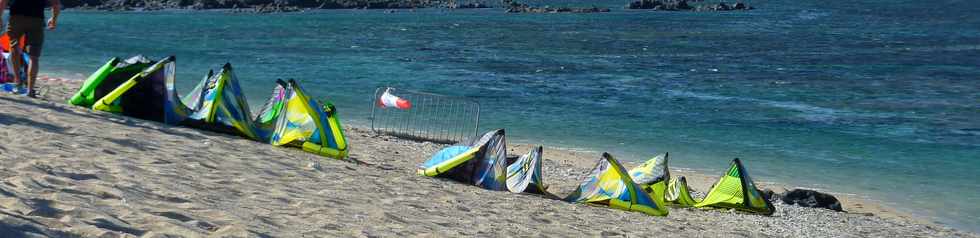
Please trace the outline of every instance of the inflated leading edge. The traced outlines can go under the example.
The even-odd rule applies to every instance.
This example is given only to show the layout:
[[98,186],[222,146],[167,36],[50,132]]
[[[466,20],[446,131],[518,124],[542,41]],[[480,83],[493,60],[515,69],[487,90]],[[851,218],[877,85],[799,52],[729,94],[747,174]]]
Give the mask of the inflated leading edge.
[[113,58],[88,78],[80,89],[70,100],[71,104],[148,120],[158,121],[173,125],[181,125],[233,134],[279,146],[294,146],[315,154],[336,158],[345,158],[349,152],[335,108],[330,103],[324,104],[308,96],[295,81],[284,82],[278,79],[273,95],[261,110],[257,117],[253,118],[247,101],[230,64],[225,64],[217,74],[211,72],[187,95],[181,98],[175,88],[175,59],[172,55],[155,63],[139,55],[123,61]]
[[485,133],[482,137],[472,142],[460,144],[448,147],[438,152],[429,160],[422,164],[418,170],[418,174],[431,177],[442,177],[482,187],[491,190],[503,191],[507,189],[505,166],[506,161],[505,134],[503,128]]

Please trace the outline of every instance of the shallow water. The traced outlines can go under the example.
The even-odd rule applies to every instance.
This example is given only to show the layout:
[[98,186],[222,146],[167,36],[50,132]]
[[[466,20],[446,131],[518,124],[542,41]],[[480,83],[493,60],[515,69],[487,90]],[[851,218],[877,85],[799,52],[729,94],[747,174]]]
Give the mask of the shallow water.
[[382,11],[344,10],[272,15],[234,14],[219,12],[65,12],[57,31],[48,32],[43,61],[44,71],[74,77],[89,74],[111,57],[144,54],[154,57],[177,55],[179,83],[187,89],[210,69],[231,61],[254,107],[261,104],[276,78],[296,78],[313,94],[335,102],[346,124],[364,124],[370,112],[371,95],[377,86],[389,86],[472,97],[483,105],[482,129],[505,127],[512,141],[612,152],[622,159],[641,160],[669,150],[675,166],[722,172],[732,157],[741,157],[757,179],[864,195],[959,228],[980,231],[980,187],[976,171],[980,168],[980,35],[980,3],[972,1],[849,1],[845,2],[803,1],[779,4],[753,0],[757,10],[747,12],[703,13],[623,11],[619,2],[606,2],[616,11],[606,14],[505,14],[497,10],[450,11],[433,9],[387,14]]

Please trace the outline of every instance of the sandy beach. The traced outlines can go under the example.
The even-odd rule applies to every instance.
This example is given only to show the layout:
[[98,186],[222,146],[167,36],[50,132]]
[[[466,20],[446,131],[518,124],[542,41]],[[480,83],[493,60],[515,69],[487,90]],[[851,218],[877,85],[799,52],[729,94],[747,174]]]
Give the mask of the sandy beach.
[[[348,162],[321,157],[292,148],[275,147],[233,136],[124,117],[68,105],[63,101],[80,85],[79,80],[47,80],[39,82],[49,90],[39,99],[0,94],[0,200],[0,233],[5,237],[33,236],[74,237],[325,237],[477,236],[482,237],[515,236],[580,237],[584,236],[675,237],[980,237],[913,217],[873,202],[841,195],[845,212],[790,206],[775,202],[777,213],[769,217],[731,211],[672,208],[668,217],[657,217],[590,205],[573,204],[541,196],[491,191],[443,179],[434,179],[416,175],[416,167],[443,146],[375,135],[368,130],[347,125],[345,132],[353,148]],[[573,190],[597,160],[599,154],[545,149],[544,175],[552,193],[563,196]],[[718,176],[673,170],[673,175],[685,175],[695,191],[705,191]],[[755,178],[762,187],[781,192],[785,185],[767,183],[765,178]],[[524,154],[528,145],[508,145],[511,154]]]

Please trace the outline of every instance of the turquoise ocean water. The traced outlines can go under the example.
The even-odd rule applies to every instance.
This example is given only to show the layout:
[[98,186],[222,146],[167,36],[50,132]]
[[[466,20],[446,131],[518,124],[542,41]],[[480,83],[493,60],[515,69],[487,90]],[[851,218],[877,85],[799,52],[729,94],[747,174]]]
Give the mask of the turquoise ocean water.
[[[476,98],[483,106],[483,129],[505,127],[512,141],[612,152],[620,158],[639,161],[665,151],[672,153],[672,165],[721,174],[732,157],[742,157],[756,179],[862,195],[937,221],[973,231],[980,230],[980,50],[980,2],[970,1],[751,1],[759,10],[725,13],[652,12],[619,10],[619,1],[601,3],[618,10],[607,14],[504,14],[499,9],[452,11],[433,9],[388,14],[378,10],[343,10],[267,15],[174,11],[152,12],[65,12],[59,30],[48,33],[42,64],[46,73],[79,78],[90,73],[111,57],[144,54],[153,57],[177,55],[179,83],[189,89],[207,70],[231,61],[254,107],[262,103],[277,78],[296,78],[315,95],[335,102],[346,124],[365,125],[374,88],[385,85]],[[562,1],[551,6],[571,5]]]

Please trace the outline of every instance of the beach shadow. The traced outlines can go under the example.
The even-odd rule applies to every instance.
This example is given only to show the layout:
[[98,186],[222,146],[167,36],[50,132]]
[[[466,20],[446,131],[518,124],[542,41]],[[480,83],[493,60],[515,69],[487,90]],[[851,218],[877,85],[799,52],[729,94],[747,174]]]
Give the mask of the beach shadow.
[[362,165],[370,167],[375,167],[375,164],[368,163],[356,158],[349,156],[347,156],[349,157],[345,160],[342,161],[347,161],[356,165]]
[[146,151],[155,149],[138,143],[136,140],[124,138],[120,139],[114,138],[103,138],[103,139],[111,142],[120,146],[127,147],[140,151]]
[[[194,140],[201,140],[206,137],[178,131],[170,129],[177,127],[154,121],[145,120],[113,114],[100,115],[96,113],[80,113],[76,111],[68,109],[65,105],[55,104],[49,102],[45,103],[27,99],[26,98],[0,97],[0,100],[4,100],[20,104],[51,110],[59,113],[70,114],[71,116],[87,118],[100,121],[112,122],[117,124],[157,131],[162,133],[181,137]],[[146,125],[140,122],[151,123],[157,123],[160,128],[154,128]],[[111,118],[117,120],[107,120]]]
[[44,231],[35,226],[24,224],[15,225],[15,224],[0,223],[0,234],[4,234],[5,237],[33,237],[37,235],[42,234],[46,236],[54,237],[54,235]]
[[[156,130],[162,133],[175,136],[189,139],[194,140],[202,140],[206,139],[206,137],[189,133],[183,132],[178,131],[173,129],[178,128],[178,127],[168,125],[164,124],[165,126]],[[187,128],[185,127],[179,127],[182,128]]]
[[36,121],[26,117],[22,117],[13,115],[6,114],[2,117],[0,117],[0,125],[12,125],[17,124],[34,127],[51,133],[60,134],[69,134],[64,132],[69,128],[52,124]]
[[0,188],[0,195],[2,195],[8,197],[14,197],[17,195],[15,194],[14,194],[5,190],[2,188]]
[[79,181],[81,181],[93,179],[99,179],[99,177],[93,174],[74,173],[72,172],[53,172],[53,175],[64,177],[74,180]]
[[252,230],[248,230],[248,231],[257,237],[262,238],[271,238],[274,237],[268,234]]
[[33,216],[37,216],[51,218],[61,218],[64,213],[62,210],[52,207],[53,203],[51,200],[41,199],[30,199],[29,204],[35,209],[25,215]]
[[[171,125],[156,121],[142,119],[114,114],[107,115],[119,120],[110,121],[122,125],[156,131],[161,133],[175,136],[193,140],[203,140],[207,138],[204,136],[215,135],[229,136],[229,134],[219,133],[214,133],[207,130],[203,130],[191,127],[176,125]],[[203,136],[175,130],[179,128],[186,128],[193,129],[198,132],[202,132]],[[156,128],[148,125],[156,125]]]
[[168,211],[163,212],[151,212],[151,214],[175,220],[186,223],[186,222],[197,221],[196,224],[197,227],[202,229],[207,230],[212,232],[218,230],[218,227],[215,225],[205,221],[197,220],[180,213]]
[[[189,128],[194,129],[196,128],[169,125],[161,122],[137,118],[114,114],[107,114],[103,117],[93,117],[96,119],[102,121],[114,123],[121,125],[155,131],[165,134],[184,138],[192,140],[202,140],[207,138],[205,136],[197,135],[190,133],[177,131],[176,128]],[[197,130],[200,132],[207,132],[204,130]],[[152,127],[149,125],[155,125],[158,127]],[[111,118],[115,120],[107,120]]]
[[50,102],[45,101],[41,102],[34,100],[30,100],[25,98],[5,97],[0,97],[0,100],[4,100],[19,104],[29,105],[29,106],[47,109],[50,110],[61,113],[71,114],[74,116],[89,118],[94,119],[98,119],[100,118],[94,115],[89,115],[80,113],[70,110],[65,107],[61,105]]
[[554,194],[549,192],[545,192],[544,194],[531,194],[534,196],[543,197],[541,198],[549,199],[553,200],[564,201],[564,198],[558,196]]
[[141,236],[146,233],[146,231],[119,225],[105,219],[100,218],[92,220],[95,222],[89,222],[88,224],[95,226],[99,228],[118,232],[130,234],[137,236]]
[[194,219],[180,213],[168,211],[164,211],[166,212],[151,212],[151,214],[168,218],[183,222],[193,221]]
[[546,199],[561,201],[564,201],[564,198],[558,196],[548,191],[540,192],[536,190],[532,190],[534,191],[528,192],[515,193],[519,195],[534,197]]
[[16,220],[21,220],[30,224],[14,224],[5,219],[5,222],[0,222],[0,233],[4,237],[36,237],[39,235],[50,237],[75,237],[65,233],[64,232],[40,229],[48,226],[33,219],[16,214],[10,213],[0,210],[0,214],[7,216],[12,217]]

